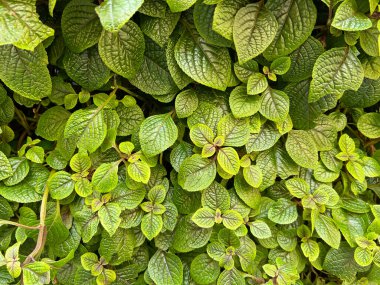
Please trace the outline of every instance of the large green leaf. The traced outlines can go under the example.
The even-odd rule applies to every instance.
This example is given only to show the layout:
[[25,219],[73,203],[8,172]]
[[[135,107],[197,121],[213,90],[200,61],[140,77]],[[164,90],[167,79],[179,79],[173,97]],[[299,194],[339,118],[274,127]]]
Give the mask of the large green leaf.
[[245,86],[237,86],[231,93],[229,99],[229,103],[232,113],[235,118],[239,118],[248,117],[253,115],[259,111],[261,102],[261,96],[256,96],[248,95],[247,90]]
[[38,121],[36,132],[36,134],[48,140],[53,141],[57,140],[61,137],[65,127],[67,121],[71,114],[67,110],[60,106],[56,106],[49,109],[42,114]]
[[59,171],[54,174],[49,180],[48,185],[50,194],[53,199],[61,200],[67,197],[71,194],[74,189],[74,182],[71,178],[71,176],[68,172],[64,171]]
[[184,11],[190,8],[196,1],[197,0],[166,0],[166,1],[172,12],[179,12]]
[[289,99],[287,95],[282,91],[273,89],[269,87],[263,92],[261,99],[260,113],[265,117],[270,120],[277,122],[284,121],[289,111]]
[[87,0],[73,0],[64,9],[61,20],[62,32],[67,47],[74,52],[79,53],[96,44],[98,41],[102,31],[102,27],[100,23],[99,18],[95,11],[96,5]]
[[313,80],[311,81],[309,97],[309,102],[314,102],[327,95],[334,95],[340,98],[346,90],[352,90],[357,91],[361,85],[364,77],[363,69],[360,62],[352,50],[353,49],[346,47],[348,48],[334,48],[327,51],[318,57],[313,69]]
[[355,0],[345,0],[337,9],[332,22],[331,25],[336,28],[341,30],[348,31],[360,31],[368,29],[372,26],[372,22],[365,14],[358,11],[358,7]]
[[180,258],[173,253],[169,253],[159,250],[152,256],[149,262],[148,266],[148,270],[150,278],[152,278],[157,285],[175,285],[182,284],[183,276],[183,266]]
[[99,166],[95,171],[93,174],[92,179],[92,184],[95,190],[99,191],[101,193],[105,193],[109,192],[115,188],[117,186],[118,182],[118,174],[117,176],[118,168],[118,162],[113,162],[115,163],[104,163]]
[[217,160],[221,168],[226,172],[230,174],[235,175],[237,174],[240,168],[240,159],[238,154],[234,148],[230,147],[222,147],[224,148],[220,148],[217,156]]
[[99,6],[95,8],[97,14],[99,15],[100,21],[105,30],[109,31],[114,32],[118,30],[124,26],[124,25],[133,15],[140,7],[144,1],[142,0],[106,0],[99,5]]
[[150,157],[158,154],[162,152],[174,144],[177,139],[178,135],[178,130],[172,118],[170,113],[166,114],[156,115],[150,117],[144,120],[141,126],[139,133],[139,137],[141,145],[142,150],[146,156]]
[[182,34],[175,47],[175,58],[179,66],[189,77],[202,84],[217,89],[222,90],[226,89],[230,78],[231,70],[231,60],[227,49],[223,47],[218,47],[208,44],[198,33],[192,23],[185,21],[185,26],[187,30]]
[[289,224],[293,222],[297,219],[298,215],[296,205],[292,202],[286,199],[282,198],[281,198],[271,206],[268,212],[268,218],[274,222],[280,224]]
[[216,167],[215,162],[207,158],[203,158],[198,154],[192,156],[185,159],[181,165],[179,170],[178,177],[178,182],[185,190],[193,192],[202,190],[208,187],[214,181],[216,174]]
[[6,179],[7,178],[13,175],[13,171],[12,166],[10,162],[4,153],[0,151],[0,180]]
[[170,74],[166,60],[166,53],[164,48],[162,48],[153,41],[148,38],[145,38],[145,49],[144,58],[141,66],[134,77],[129,79],[131,84],[132,84],[144,92],[153,95],[164,95],[170,93],[176,92],[178,89]]
[[316,8],[312,0],[270,0],[266,3],[266,7],[272,12],[278,23],[279,27],[274,39],[264,53],[264,56],[269,59],[273,59],[280,56],[286,55],[298,48],[311,35],[316,21],[317,15]]
[[23,267],[23,283],[26,284],[45,284],[50,283],[50,266],[44,262],[36,261],[28,264]]
[[45,25],[39,20],[39,16],[36,10],[36,0],[23,0],[19,1],[15,0],[0,0],[0,18],[2,19],[0,22],[0,45],[12,44],[21,49],[33,50],[37,46],[46,39],[54,35],[54,30],[46,25]]
[[141,66],[143,62],[145,47],[145,42],[144,37],[139,27],[133,21],[129,21],[117,32],[110,32],[105,30],[103,31],[99,40],[99,55],[107,66],[116,73],[121,75],[126,78],[132,78]]
[[364,78],[363,82],[359,89],[355,92],[356,91],[346,91],[341,99],[344,104],[349,107],[360,108],[364,108],[369,107],[375,104],[380,101],[380,79],[375,80],[367,78]]
[[215,281],[218,277],[220,272],[219,264],[208,256],[207,254],[200,254],[194,258],[191,264],[190,271],[191,276],[196,283],[206,285],[211,283]]
[[23,50],[11,45],[0,45],[0,79],[10,88],[14,91],[27,98],[35,100],[40,100],[45,97],[49,96],[52,90],[52,85],[50,76],[47,68],[48,58],[45,50],[42,45],[36,46],[33,51]]
[[315,228],[319,236],[329,245],[333,248],[338,249],[340,244],[341,236],[341,235],[338,229],[333,220],[329,217],[325,215],[321,214],[319,214],[315,220]]
[[285,147],[288,153],[293,160],[298,164],[303,167],[308,168],[315,168],[317,164],[318,160],[318,153],[317,148],[311,136],[307,132],[299,130],[293,130],[289,132]]
[[101,207],[98,213],[99,218],[100,222],[105,229],[109,234],[111,236],[113,236],[118,228],[121,221],[120,217],[121,211],[121,210],[120,206],[116,203],[106,203],[105,205]]
[[70,78],[87,90],[92,91],[98,89],[104,85],[108,81],[110,77],[110,71],[106,65],[102,61],[98,51],[97,46],[87,49],[80,53],[74,53],[68,50],[64,57],[63,62],[66,71]]
[[249,136],[249,130],[248,123],[247,119],[237,119],[233,117],[230,113],[222,118],[219,122],[217,126],[217,136],[223,136],[224,140],[224,146],[228,146],[237,147],[243,146],[248,140]]
[[103,116],[103,110],[93,109],[80,109],[72,114],[66,124],[64,134],[66,138],[73,136],[75,136],[76,143],[79,148],[90,152],[94,152],[103,142],[106,136],[106,125]]
[[380,114],[378,113],[368,113],[361,116],[358,121],[357,126],[360,132],[364,134],[366,136],[370,138],[376,138],[380,137]]
[[232,0],[228,1],[221,1],[217,4],[215,8],[214,13],[212,24],[212,29],[227,39],[232,40],[233,38],[233,27],[235,16],[239,9],[243,7],[247,4],[248,0]]
[[250,4],[242,8],[236,13],[233,29],[233,37],[238,55],[239,63],[242,64],[257,56],[266,50],[267,48],[275,38],[278,27],[278,24],[276,19],[272,12],[265,7],[262,2],[260,3],[256,3]]

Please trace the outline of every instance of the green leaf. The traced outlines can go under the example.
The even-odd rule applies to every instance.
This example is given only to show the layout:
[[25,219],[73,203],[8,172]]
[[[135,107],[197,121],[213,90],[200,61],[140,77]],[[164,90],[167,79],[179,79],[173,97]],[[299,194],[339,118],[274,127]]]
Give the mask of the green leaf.
[[100,19],[100,21],[104,29],[113,32],[117,31],[123,27],[144,2],[143,0],[106,0],[97,7],[95,9]]
[[81,264],[85,270],[86,270],[90,271],[92,267],[98,263],[98,257],[95,253],[91,252],[86,252],[88,253],[82,254],[80,260],[81,258]]
[[147,184],[149,180],[151,172],[149,165],[146,162],[142,161],[136,161],[136,162],[129,164],[127,168],[128,173],[131,178],[137,182],[141,182],[145,184]]
[[309,239],[305,242],[301,243],[301,247],[302,251],[305,256],[305,257],[309,258],[310,261],[315,261],[318,257],[320,253],[320,251],[318,243],[316,241]]
[[44,150],[42,147],[38,146],[33,146],[26,152],[25,157],[29,160],[36,163],[43,163],[44,159],[44,154],[45,156]]
[[[104,29],[100,37],[98,47],[100,56],[106,66],[116,73],[126,78],[133,78],[141,66],[144,60],[145,42],[143,34],[137,24],[132,21],[128,21],[118,32],[110,32]],[[101,4],[107,3],[105,1]],[[124,4],[128,6],[128,3]]]
[[84,207],[80,212],[76,213],[75,218],[78,223],[79,227],[78,226],[78,231],[82,238],[84,242],[87,242],[91,240],[91,239],[96,233],[98,229],[99,222],[99,218],[98,215],[93,213],[90,208]]
[[218,262],[217,262],[212,259],[206,254],[202,253],[204,254],[200,254],[194,258],[192,262],[191,261],[190,272],[191,276],[194,281],[201,285],[206,285],[216,281],[220,273],[220,270]]
[[42,42],[49,37],[54,36],[54,30],[41,22],[39,19],[39,15],[36,10],[36,0],[19,2],[14,0],[9,1],[1,1],[0,5],[1,5],[0,17],[2,20],[0,23],[0,28],[1,32],[0,37],[0,45],[12,44],[21,49],[24,49],[32,51]]
[[217,285],[243,285],[245,284],[245,280],[242,273],[235,268],[234,268],[230,270],[225,270],[220,274],[218,279],[217,281]]
[[272,12],[278,23],[278,30],[273,40],[264,53],[264,56],[268,59],[273,59],[280,56],[287,55],[299,47],[312,33],[317,17],[317,11],[312,0],[271,0],[266,3],[266,7]]
[[340,98],[346,90],[352,90],[357,91],[361,85],[364,77],[364,72],[360,62],[354,53],[350,48],[334,48],[325,52],[320,56],[318,58],[313,69],[313,80],[311,81],[309,97],[309,102],[314,102],[327,95],[331,94]]
[[290,82],[298,82],[306,79],[311,77],[312,73],[313,67],[318,57],[322,54],[324,50],[321,42],[313,37],[309,37],[303,44],[289,55],[291,62],[290,68],[287,73],[283,75],[283,79]]
[[282,91],[273,89],[269,87],[263,92],[261,99],[260,113],[265,117],[270,120],[277,122],[284,121],[288,115],[289,109],[289,99],[286,93]]
[[333,248],[338,249],[340,244],[341,236],[341,235],[338,229],[333,220],[329,217],[325,215],[321,214],[319,214],[315,220],[315,227],[316,231],[321,238],[329,245]]
[[379,177],[380,175],[380,166],[379,162],[375,159],[370,157],[363,157],[363,159],[362,160],[364,165],[363,166],[364,172],[366,177]]
[[359,131],[369,138],[376,138],[380,137],[380,114],[378,113],[366,113],[360,117],[357,123],[357,128],[358,126]]
[[197,125],[193,125],[190,129],[190,138],[191,140],[196,146],[201,147],[205,146],[207,144],[212,144],[215,136],[213,132],[207,125],[201,124],[195,124]]
[[144,59],[140,69],[139,69],[134,77],[129,79],[130,83],[138,88],[144,92],[153,95],[165,95],[171,93],[177,92],[178,89],[170,74],[166,60],[166,51],[149,38],[145,38],[145,48]]
[[180,168],[180,166],[186,158],[190,157],[193,153],[192,151],[193,147],[191,144],[185,142],[181,142],[176,146],[174,147],[170,154],[170,162],[174,169],[178,172]]
[[290,193],[295,197],[299,198],[303,198],[304,197],[310,193],[310,186],[304,179],[300,178],[292,178],[286,181],[285,180],[285,184]]
[[185,27],[187,28],[187,32],[183,33],[176,44],[175,49],[175,58],[179,66],[183,71],[186,74],[194,80],[206,86],[221,90],[225,90],[227,87],[231,72],[231,60],[227,49],[223,47],[219,47],[211,45],[205,42],[205,40],[199,35],[194,26],[186,21]]
[[228,210],[224,212],[222,216],[223,220],[223,224],[226,228],[231,230],[235,230],[244,223],[243,219],[239,212],[238,212],[234,210]]
[[24,97],[38,101],[45,97],[49,96],[52,90],[52,85],[50,76],[47,68],[48,58],[45,50],[42,45],[36,46],[33,51],[23,50],[11,45],[0,45],[0,79],[11,89]]
[[152,212],[146,214],[143,218],[141,222],[141,229],[143,233],[147,238],[149,240],[151,240],[159,234],[162,229],[163,225],[163,221],[161,216],[160,215],[156,215]]
[[276,223],[283,224],[289,224],[293,222],[297,219],[298,215],[296,205],[292,202],[286,199],[282,198],[279,199],[279,200],[272,205],[269,209],[268,214],[268,218],[274,222]]
[[236,13],[243,7],[247,4],[248,0],[232,0],[230,1],[221,1],[217,4],[215,8],[214,13],[212,24],[212,29],[224,37],[229,40],[233,40],[233,25]]
[[246,182],[240,171],[235,177],[234,180],[234,188],[235,186],[236,193],[243,202],[252,208],[258,208],[260,204],[261,195],[258,189],[251,186]]
[[279,139],[281,135],[278,130],[274,124],[268,121],[261,126],[261,128],[258,133],[251,134],[249,139],[246,145],[247,152],[258,151],[263,151],[269,149],[274,146]]
[[44,187],[49,176],[49,172],[46,168],[39,164],[32,163],[28,174],[24,180],[17,184],[12,186],[5,186],[0,184],[0,195],[1,195],[8,200],[20,203],[29,203],[36,202],[41,200]]
[[232,113],[235,118],[240,118],[249,117],[253,115],[259,111],[261,102],[261,98],[258,96],[252,96],[248,95],[246,87],[242,86],[237,86],[231,93],[229,99],[229,103]]
[[373,260],[373,256],[370,250],[358,247],[355,250],[354,254],[354,258],[358,265],[359,264],[361,266],[367,266],[371,264]]
[[188,9],[194,4],[195,4],[196,0],[184,0],[186,1],[180,0],[166,0],[167,3],[169,7],[172,12],[179,12],[184,11]]
[[97,284],[109,284],[113,283],[116,279],[117,278],[116,273],[114,270],[108,269],[104,269],[101,274],[97,276],[96,280]]
[[317,166],[318,158],[318,152],[314,142],[311,137],[307,132],[300,130],[293,130],[289,132],[287,140],[285,146],[288,153],[291,158],[298,164],[303,167],[308,168],[314,168]]
[[243,171],[243,175],[247,183],[251,185],[253,187],[258,188],[261,184],[263,179],[263,175],[261,169],[261,168],[256,165],[251,165],[249,166],[244,168]]
[[98,213],[100,222],[105,229],[109,234],[111,236],[113,236],[118,228],[121,221],[120,217],[121,211],[121,209],[119,205],[115,203],[107,203],[101,207]]
[[198,97],[196,92],[192,89],[188,89],[181,92],[176,96],[175,103],[175,108],[178,118],[184,118],[188,117],[197,109],[198,105]]
[[95,189],[101,193],[105,193],[109,192],[115,188],[117,186],[118,182],[118,174],[117,176],[119,162],[115,162],[113,163],[104,163],[99,166],[95,171],[93,174],[92,179],[92,184]]
[[36,134],[48,140],[53,141],[57,140],[61,137],[65,127],[67,121],[71,114],[61,106],[56,106],[49,109],[42,114],[38,121],[36,132]]
[[213,18],[215,9],[215,5],[208,5],[204,3],[199,2],[195,4],[193,13],[194,23],[197,30],[203,39],[208,43],[214,45],[223,47],[227,47],[231,46],[231,42],[217,32],[213,30]]
[[214,226],[215,222],[215,215],[216,215],[214,210],[207,208],[199,208],[194,214],[192,217],[192,221],[197,225],[202,228],[210,228]]
[[91,91],[98,89],[102,86],[108,81],[110,76],[110,72],[107,66],[103,62],[99,54],[97,47],[94,47],[87,49],[80,53],[76,53],[68,51],[65,55],[63,61],[64,66],[67,73],[71,79],[72,79],[86,90]]
[[270,238],[272,235],[272,233],[268,225],[268,224],[263,221],[259,220],[256,220],[250,223],[250,230],[253,236],[257,237],[255,238],[263,239]]
[[230,197],[228,192],[227,189],[218,183],[214,181],[211,185],[202,192],[202,205],[215,211],[216,209],[220,209],[222,211],[228,210],[230,207]]
[[52,176],[51,177],[48,182],[49,192],[52,198],[54,199],[61,200],[67,197],[71,194],[74,189],[74,183],[75,183],[72,179],[70,174],[68,172],[64,171],[58,171]]
[[162,152],[172,146],[177,139],[178,135],[178,130],[172,118],[170,113],[166,114],[154,115],[144,120],[140,128],[139,135],[142,150],[145,155],[149,157],[154,156]]
[[248,121],[245,119],[237,119],[232,116],[230,114],[223,117],[219,122],[217,126],[217,136],[223,136],[225,140],[223,146],[239,147],[244,145],[248,141],[249,133]]
[[291,65],[291,61],[290,57],[281,57],[276,59],[271,63],[270,67],[270,71],[278,75],[284,75],[289,69]]
[[103,111],[96,109],[81,109],[72,113],[65,126],[64,134],[65,138],[68,138],[75,135],[76,144],[80,149],[89,151],[90,152],[94,152],[103,142],[106,136],[106,125],[104,120]]
[[[377,26],[377,22],[373,20],[372,21],[372,27],[363,31],[360,32],[360,45],[365,52],[369,55],[373,57],[379,57],[380,55],[380,44],[378,40],[379,36],[380,36],[380,32]],[[370,76],[365,76],[368,77]]]
[[230,147],[222,147],[224,148],[220,148],[217,156],[217,160],[222,169],[226,172],[230,174],[235,175],[237,174],[240,168],[240,159],[238,154],[234,148]]
[[267,79],[264,74],[258,72],[254,72],[253,74],[249,76],[247,84],[247,94],[250,95],[255,95],[259,94],[263,92],[267,89],[268,85],[268,83]]
[[241,8],[236,14],[233,29],[233,38],[235,43],[240,65],[244,63],[264,52],[275,38],[278,27],[277,20],[270,10],[261,3],[253,3]]
[[0,180],[3,180],[13,175],[13,171],[12,166],[10,162],[3,152],[0,151]]
[[[373,80],[368,78],[364,78],[364,80],[358,91],[354,92],[355,91],[346,91],[341,99],[344,104],[349,107],[360,108],[364,108],[369,107],[375,104],[380,101],[380,97],[379,93],[380,87],[380,80]],[[366,77],[370,77],[369,75],[365,74]]]
[[183,278],[183,266],[180,258],[173,253],[169,253],[159,250],[152,256],[149,262],[148,266],[148,270],[150,278],[158,285],[173,285],[182,284]]
[[353,177],[361,182],[363,182],[365,179],[365,174],[363,166],[359,163],[355,161],[349,161],[346,165],[346,167],[349,172]]
[[206,158],[203,158],[199,155],[195,154],[195,155],[185,159],[181,165],[179,170],[178,177],[178,182],[181,187],[186,190],[192,192],[196,191],[200,191],[210,186],[214,179],[216,175],[216,167],[215,162]]
[[372,25],[371,21],[365,14],[358,11],[358,8],[355,0],[345,0],[337,9],[332,22],[331,25],[336,28],[341,30],[348,31],[360,31],[365,30],[371,27]]
[[76,53],[80,53],[89,48],[95,45],[98,41],[102,31],[102,27],[100,23],[99,18],[95,11],[96,5],[86,0],[76,0],[70,2],[63,11],[61,20],[62,32],[65,42],[65,43],[70,50]]
[[46,284],[50,283],[50,266],[44,262],[36,261],[28,264],[23,267],[23,283],[26,284]]
[[19,260],[19,251],[20,243],[15,243],[15,244],[7,248],[6,252],[5,253],[5,260],[7,269],[10,275],[14,278],[15,278],[19,277],[22,271],[21,264]]

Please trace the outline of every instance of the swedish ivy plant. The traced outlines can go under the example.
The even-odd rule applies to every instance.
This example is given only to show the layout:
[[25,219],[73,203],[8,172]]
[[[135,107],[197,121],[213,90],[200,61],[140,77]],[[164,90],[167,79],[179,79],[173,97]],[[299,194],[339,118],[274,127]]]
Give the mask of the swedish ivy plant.
[[45,284],[80,285],[260,285],[380,285],[380,0],[4,0],[0,0],[0,284],[40,285]]

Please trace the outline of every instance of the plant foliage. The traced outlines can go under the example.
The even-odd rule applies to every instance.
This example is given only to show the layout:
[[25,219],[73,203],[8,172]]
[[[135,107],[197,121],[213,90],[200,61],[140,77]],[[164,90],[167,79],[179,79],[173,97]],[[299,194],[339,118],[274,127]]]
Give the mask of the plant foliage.
[[380,0],[72,0],[0,0],[0,284],[40,285],[45,284],[84,285],[132,284],[181,285],[259,285],[380,284]]

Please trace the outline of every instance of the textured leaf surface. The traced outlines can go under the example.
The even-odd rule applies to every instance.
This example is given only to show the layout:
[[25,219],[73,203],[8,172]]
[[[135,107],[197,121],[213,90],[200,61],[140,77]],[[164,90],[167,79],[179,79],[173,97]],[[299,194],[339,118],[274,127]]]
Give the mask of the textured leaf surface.
[[175,255],[171,253],[168,253],[158,250],[149,261],[148,268],[149,274],[156,284],[161,285],[174,285],[181,284],[183,279],[183,266],[180,258]]
[[99,40],[99,55],[106,65],[114,72],[121,75],[126,78],[132,78],[136,73],[142,64],[145,47],[144,37],[139,27],[132,21],[128,21],[118,32],[113,32],[103,31]]
[[49,72],[46,66],[48,62],[47,54],[42,45],[37,46],[33,51],[23,50],[11,45],[2,45],[0,48],[0,79],[10,88],[14,91],[27,98],[35,100],[39,100],[50,95],[52,88],[51,78],[50,77]]
[[358,121],[358,127],[359,131],[365,135],[370,138],[376,138],[380,137],[380,114],[378,113],[367,113],[360,117]]
[[345,90],[352,90],[357,91],[361,85],[364,77],[364,74],[360,62],[351,49],[347,48],[335,48],[323,53],[317,60],[313,69],[313,79],[310,87],[309,102],[314,102],[325,96],[331,94],[341,98]]
[[106,0],[97,7],[95,9],[100,19],[100,21],[104,29],[109,31],[114,32],[118,30],[123,27],[126,22],[128,21],[144,2],[143,0]]
[[170,114],[164,114],[152,116],[147,119],[142,123],[139,134],[142,149],[145,155],[149,156],[153,156],[158,154],[165,150],[174,144],[178,136],[178,130],[172,119]]
[[341,235],[338,229],[333,220],[329,217],[325,215],[319,214],[315,221],[315,228],[319,236],[328,244],[333,248],[338,249],[340,244]]
[[280,56],[286,55],[298,48],[311,34],[315,23],[317,14],[316,9],[312,0],[270,0],[265,6],[272,12],[278,23],[278,30],[273,40],[270,45],[266,50],[264,54],[266,58],[271,59]]
[[275,121],[281,121],[285,120],[286,116],[288,115],[289,109],[289,99],[287,95],[283,91],[267,88],[263,93],[261,99],[260,113],[265,117],[270,120]]
[[235,43],[240,64],[242,64],[262,53],[271,43],[274,39],[278,28],[277,20],[270,10],[261,4],[257,3],[253,3],[241,8],[237,13],[235,17],[233,31],[233,38]]
[[298,164],[303,167],[308,168],[315,168],[318,161],[318,152],[314,142],[309,134],[304,131],[298,131],[294,130],[288,133],[288,137],[286,143],[286,149],[292,159]]
[[336,28],[341,30],[348,31],[359,31],[369,29],[372,25],[371,20],[362,13],[358,11],[358,8],[355,0],[345,0],[338,8],[335,15],[331,25]]

